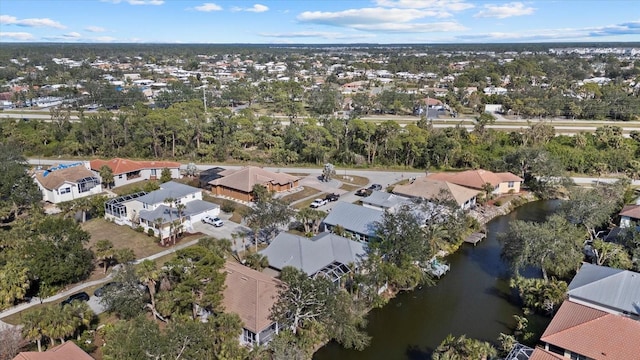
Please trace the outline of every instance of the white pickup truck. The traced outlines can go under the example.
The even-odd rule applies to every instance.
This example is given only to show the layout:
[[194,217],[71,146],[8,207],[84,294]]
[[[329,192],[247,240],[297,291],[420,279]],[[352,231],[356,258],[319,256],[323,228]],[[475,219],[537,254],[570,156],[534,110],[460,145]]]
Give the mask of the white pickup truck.
[[325,205],[329,202],[328,201],[327,199],[323,199],[317,198],[319,199],[315,199],[310,205],[311,208],[317,208],[321,206]]

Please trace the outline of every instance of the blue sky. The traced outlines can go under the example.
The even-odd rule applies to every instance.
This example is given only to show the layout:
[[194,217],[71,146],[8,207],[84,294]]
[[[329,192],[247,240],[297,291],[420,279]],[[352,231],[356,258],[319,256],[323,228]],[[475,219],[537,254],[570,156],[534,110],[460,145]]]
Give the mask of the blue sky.
[[437,0],[275,0],[271,1],[213,0],[196,1],[176,0],[1,0],[0,5],[0,42],[192,43],[469,43],[593,41],[640,41],[640,0],[571,0],[511,1]]

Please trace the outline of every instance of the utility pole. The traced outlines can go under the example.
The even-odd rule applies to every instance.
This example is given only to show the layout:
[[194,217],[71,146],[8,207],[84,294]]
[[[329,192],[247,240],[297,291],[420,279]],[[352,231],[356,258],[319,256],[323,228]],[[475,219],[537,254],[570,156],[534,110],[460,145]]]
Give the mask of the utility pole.
[[209,119],[207,111],[207,105],[206,98],[205,87],[202,88],[203,92],[203,99],[204,109],[205,119],[208,124],[209,120]]

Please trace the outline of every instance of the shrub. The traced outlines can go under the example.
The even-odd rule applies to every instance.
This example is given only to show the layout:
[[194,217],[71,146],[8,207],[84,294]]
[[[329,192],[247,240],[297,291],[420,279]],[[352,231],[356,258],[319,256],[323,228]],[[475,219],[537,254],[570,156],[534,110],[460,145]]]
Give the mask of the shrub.
[[233,201],[229,200],[224,200],[221,206],[221,210],[226,213],[232,213],[234,212],[236,208],[236,204]]
[[500,200],[496,200],[494,203],[494,205],[498,207],[501,206],[502,206],[502,201]]
[[147,235],[151,237],[155,236],[155,233],[153,229],[152,228],[148,228],[147,233]]

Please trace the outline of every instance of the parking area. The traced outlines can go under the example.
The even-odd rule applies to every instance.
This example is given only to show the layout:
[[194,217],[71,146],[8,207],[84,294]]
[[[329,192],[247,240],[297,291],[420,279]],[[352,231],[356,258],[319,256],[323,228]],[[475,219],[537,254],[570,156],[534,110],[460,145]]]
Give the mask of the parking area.
[[212,225],[199,222],[193,223],[193,230],[219,239],[228,239],[233,241],[233,234],[241,234],[246,235],[239,238],[235,245],[233,243],[234,250],[242,251],[249,242],[246,234],[252,232],[249,228],[240,224],[228,220],[228,216],[224,216],[224,214],[220,214],[220,218],[225,222],[221,227],[216,227]]

